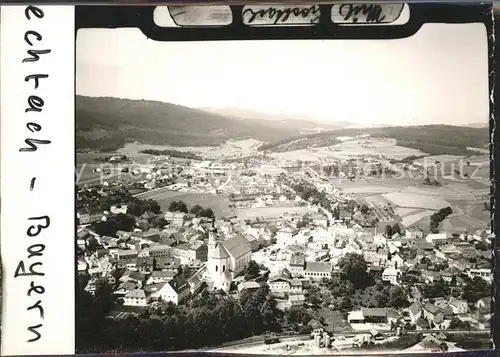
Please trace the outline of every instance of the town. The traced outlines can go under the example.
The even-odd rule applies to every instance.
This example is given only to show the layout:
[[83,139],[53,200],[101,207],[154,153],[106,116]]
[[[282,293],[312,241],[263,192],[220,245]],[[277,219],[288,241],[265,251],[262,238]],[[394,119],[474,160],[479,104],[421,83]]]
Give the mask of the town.
[[[326,349],[334,351],[364,350],[453,351],[476,348],[480,336],[489,344],[492,236],[489,222],[482,228],[454,223],[455,206],[438,205],[431,211],[397,204],[411,194],[396,192],[362,197],[344,188],[367,177],[395,182],[395,174],[408,172],[421,189],[439,189],[441,177],[431,178],[415,156],[407,160],[377,155],[312,164],[259,153],[253,149],[245,153],[206,158],[184,152],[149,150],[144,152],[151,160],[138,166],[126,155],[104,155],[88,177],[78,183],[77,202],[78,229],[76,233],[78,285],[77,302],[80,319],[77,325],[86,352],[109,350],[138,351],[162,351],[221,347],[232,352],[259,347],[254,353],[261,353],[275,345],[283,349],[282,353],[325,353]],[[364,146],[369,138],[355,138]],[[489,209],[486,199],[483,210]]]

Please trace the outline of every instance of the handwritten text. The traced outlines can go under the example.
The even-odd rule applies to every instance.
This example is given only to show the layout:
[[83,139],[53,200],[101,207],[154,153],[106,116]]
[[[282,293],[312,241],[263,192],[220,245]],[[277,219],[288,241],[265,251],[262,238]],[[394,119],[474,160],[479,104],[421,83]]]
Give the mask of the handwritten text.
[[298,22],[304,22],[304,20],[309,23],[317,23],[319,20],[320,8],[316,4],[308,7],[285,7],[279,8],[273,7],[257,9],[254,7],[249,7],[243,10],[243,17],[248,14],[248,19],[244,22],[251,24],[258,20],[265,22],[265,20],[269,20],[271,24],[284,24],[288,22],[292,24]]
[[[27,113],[38,113],[42,112],[45,103],[42,97],[32,94],[27,99],[28,106],[24,111]],[[30,48],[27,52],[28,56],[23,59],[21,63],[37,63],[40,59],[40,55],[45,55],[50,53],[51,49],[36,49]],[[22,147],[18,150],[21,152],[30,152],[37,151],[38,147],[37,144],[51,144],[50,140],[34,138],[26,138],[25,141],[26,147]],[[43,38],[41,34],[33,30],[27,30],[24,35],[24,40],[30,47],[34,47],[34,41],[41,42]],[[28,20],[37,19],[41,19],[44,17],[44,13],[40,8],[33,6],[28,6],[25,10],[25,15]],[[49,74],[30,74],[25,77],[24,82],[33,83],[34,90],[39,88],[41,80],[49,78]],[[32,133],[35,132],[39,132],[43,129],[41,125],[33,121],[29,121],[26,125],[27,129]]]

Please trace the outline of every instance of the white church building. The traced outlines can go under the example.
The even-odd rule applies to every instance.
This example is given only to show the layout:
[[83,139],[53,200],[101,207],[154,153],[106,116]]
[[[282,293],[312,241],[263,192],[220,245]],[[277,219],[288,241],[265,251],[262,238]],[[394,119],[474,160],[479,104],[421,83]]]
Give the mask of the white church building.
[[212,226],[209,231],[208,254],[208,260],[207,265],[210,278],[212,280],[214,289],[221,289],[227,292],[230,290],[231,283],[238,274],[246,269],[251,259],[251,248],[247,240],[242,235],[238,235],[229,239],[222,241],[218,240],[216,228]]

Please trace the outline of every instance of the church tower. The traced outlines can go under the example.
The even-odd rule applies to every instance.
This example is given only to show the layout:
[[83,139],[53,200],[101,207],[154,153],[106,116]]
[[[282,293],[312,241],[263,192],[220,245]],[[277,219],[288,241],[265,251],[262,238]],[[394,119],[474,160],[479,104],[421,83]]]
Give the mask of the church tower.
[[208,236],[209,236],[208,243],[208,248],[209,252],[214,250],[216,248],[217,242],[217,231],[215,225],[215,218],[212,222],[210,229],[209,227],[209,231]]

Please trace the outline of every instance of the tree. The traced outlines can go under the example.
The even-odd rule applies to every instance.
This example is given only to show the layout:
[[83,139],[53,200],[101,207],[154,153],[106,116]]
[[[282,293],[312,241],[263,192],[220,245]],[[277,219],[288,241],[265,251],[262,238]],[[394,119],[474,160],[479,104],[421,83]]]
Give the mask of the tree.
[[367,270],[367,264],[362,255],[354,253],[348,253],[340,260],[339,265],[343,278],[349,280],[353,283],[355,287],[363,289],[371,284],[370,276]]
[[362,204],[360,209],[361,213],[365,215],[366,214],[368,213],[369,209],[369,208],[366,204]]
[[195,204],[197,205],[192,206],[189,212],[192,214],[193,214],[198,217],[201,213],[203,209],[199,204]]
[[152,221],[153,227],[157,228],[161,228],[165,227],[168,223],[168,221],[163,217],[155,217]]
[[387,238],[388,238],[392,237],[393,233],[393,229],[391,225],[386,225],[386,234]]
[[339,307],[340,311],[345,312],[347,312],[351,310],[352,308],[352,303],[351,299],[347,296],[344,296],[341,300]]
[[398,223],[395,223],[392,228],[393,235],[394,234],[401,234],[401,229]]
[[170,212],[174,212],[178,211],[181,212],[188,213],[188,209],[186,204],[182,201],[174,201],[172,202],[171,202],[168,209]]
[[204,208],[206,209],[202,209],[201,213],[200,211],[200,216],[208,218],[213,218],[216,216],[211,208]]
[[127,206],[127,212],[132,215],[137,217],[141,215],[142,215],[142,207],[139,202],[129,202]]
[[248,265],[245,271],[245,278],[246,280],[250,280],[256,278],[259,274],[260,270],[259,266],[255,261],[251,260]]
[[402,287],[398,286],[392,286],[389,292],[389,305],[394,308],[398,309],[410,306],[409,305],[408,297],[407,293]]
[[474,303],[481,298],[491,295],[491,286],[484,281],[484,280],[479,277],[474,277],[474,279],[468,279],[465,286],[464,286],[462,294],[462,298],[466,300],[469,303]]
[[469,322],[467,321],[462,321],[456,317],[453,317],[450,322],[450,324],[449,328],[452,330],[470,330],[471,328],[471,326]]

